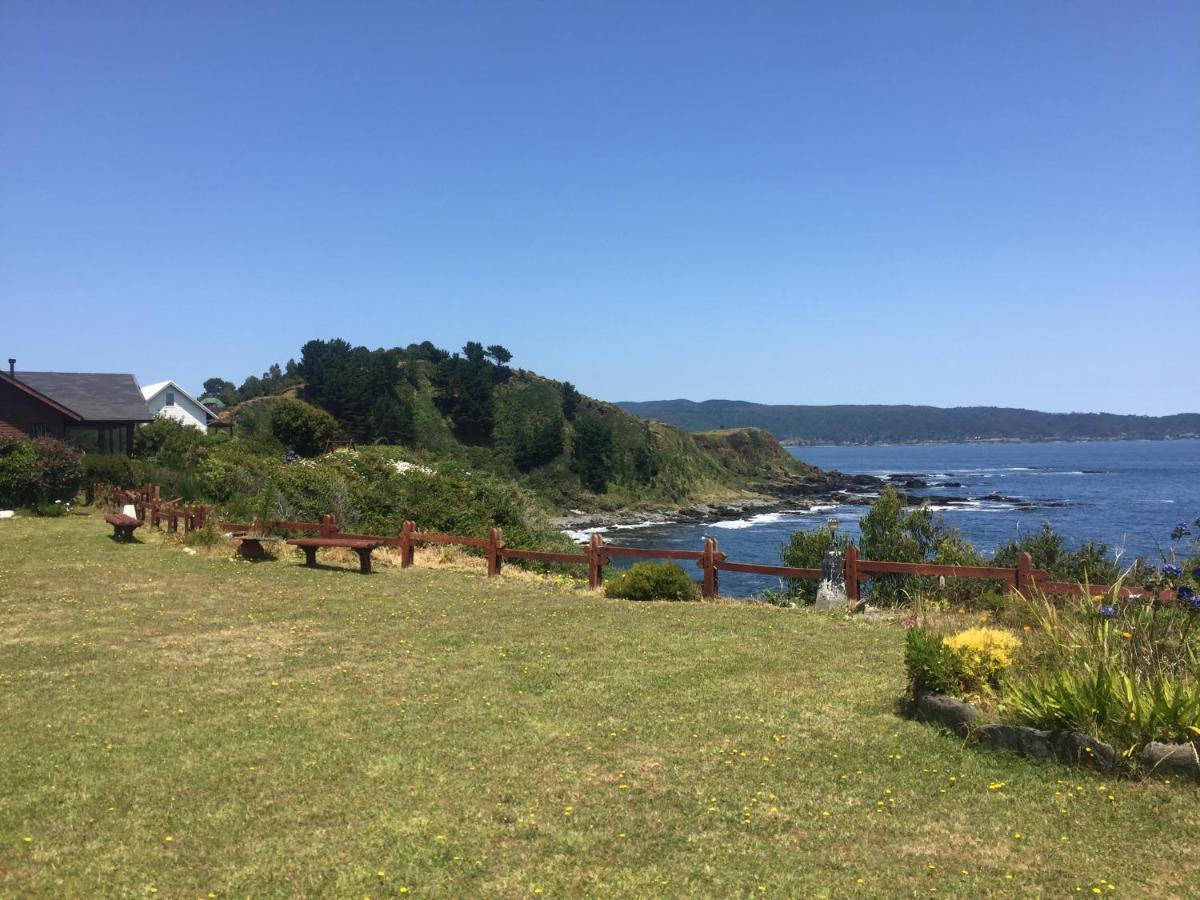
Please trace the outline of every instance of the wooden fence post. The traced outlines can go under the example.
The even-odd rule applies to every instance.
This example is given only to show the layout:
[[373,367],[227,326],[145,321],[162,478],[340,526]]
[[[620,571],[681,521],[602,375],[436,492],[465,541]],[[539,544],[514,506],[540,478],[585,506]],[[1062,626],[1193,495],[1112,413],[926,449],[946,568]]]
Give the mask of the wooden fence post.
[[496,577],[501,573],[502,561],[499,552],[504,546],[500,528],[493,527],[490,531],[487,548],[487,577]]
[[710,537],[705,539],[703,554],[700,564],[703,569],[703,588],[702,593],[704,598],[709,599],[717,598],[719,583],[718,573],[716,566],[719,556],[718,547],[716,539]]
[[859,548],[852,543],[847,549],[844,558],[844,572],[847,600],[855,602],[860,600],[859,583]]
[[1018,556],[1015,579],[1015,587],[1018,592],[1025,594],[1033,587],[1032,568],[1032,558],[1028,552],[1021,552]]
[[326,514],[323,518],[320,526],[319,533],[321,537],[332,537],[337,533],[338,529],[336,517],[332,514]]
[[400,536],[401,540],[400,548],[401,552],[401,568],[407,568],[413,565],[414,557],[415,542],[413,535],[415,528],[415,523],[411,520],[404,520]]
[[597,533],[593,533],[590,537],[587,551],[588,561],[588,577],[589,587],[593,589],[599,588],[603,582],[603,569],[605,562],[603,554],[603,537]]

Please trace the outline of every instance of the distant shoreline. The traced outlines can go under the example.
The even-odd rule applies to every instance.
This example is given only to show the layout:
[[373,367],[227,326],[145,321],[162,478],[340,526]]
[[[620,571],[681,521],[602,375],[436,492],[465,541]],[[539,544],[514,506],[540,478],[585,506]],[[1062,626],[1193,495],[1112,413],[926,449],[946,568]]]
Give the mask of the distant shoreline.
[[1200,440],[1200,434],[1157,437],[1034,437],[988,438],[925,439],[901,440],[822,442],[801,442],[794,438],[781,440],[780,444],[786,448],[852,447],[881,446],[953,445],[962,444],[1089,443],[1118,442],[1122,443],[1139,442],[1159,442]]

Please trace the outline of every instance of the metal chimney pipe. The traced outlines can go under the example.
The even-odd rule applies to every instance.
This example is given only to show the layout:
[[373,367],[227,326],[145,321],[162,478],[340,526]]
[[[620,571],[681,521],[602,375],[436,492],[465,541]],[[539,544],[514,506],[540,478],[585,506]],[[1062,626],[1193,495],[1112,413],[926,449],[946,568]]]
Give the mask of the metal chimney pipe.
[[9,371],[10,377],[15,378],[15,366],[16,358],[8,358],[9,367]]

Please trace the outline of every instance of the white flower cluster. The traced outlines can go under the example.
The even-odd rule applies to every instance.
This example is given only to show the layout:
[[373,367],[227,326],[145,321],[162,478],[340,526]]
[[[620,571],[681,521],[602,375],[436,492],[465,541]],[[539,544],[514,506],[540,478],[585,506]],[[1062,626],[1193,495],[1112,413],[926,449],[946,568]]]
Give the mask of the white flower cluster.
[[396,460],[391,463],[393,467],[398,473],[403,474],[409,472],[414,471],[426,474],[433,474],[433,470],[425,466],[402,460]]

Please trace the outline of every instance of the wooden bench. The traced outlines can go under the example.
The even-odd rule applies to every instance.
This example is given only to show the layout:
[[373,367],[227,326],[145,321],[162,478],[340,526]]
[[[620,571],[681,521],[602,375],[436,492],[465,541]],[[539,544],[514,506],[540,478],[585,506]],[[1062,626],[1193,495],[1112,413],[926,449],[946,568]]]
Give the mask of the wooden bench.
[[371,574],[371,554],[373,550],[383,545],[383,541],[356,538],[318,537],[293,539],[286,541],[290,545],[303,549],[306,556],[306,566],[316,567],[316,550],[323,548],[340,548],[353,550],[358,554],[360,562],[360,573],[365,574]]
[[133,531],[142,525],[136,518],[121,514],[110,514],[105,516],[106,523],[112,525],[114,530],[113,537],[120,542],[130,542],[134,540]]
[[267,548],[263,544],[272,544],[282,539],[278,537],[266,535],[255,535],[235,533],[228,535],[230,539],[238,541],[237,554],[245,559],[255,561],[268,558]]

